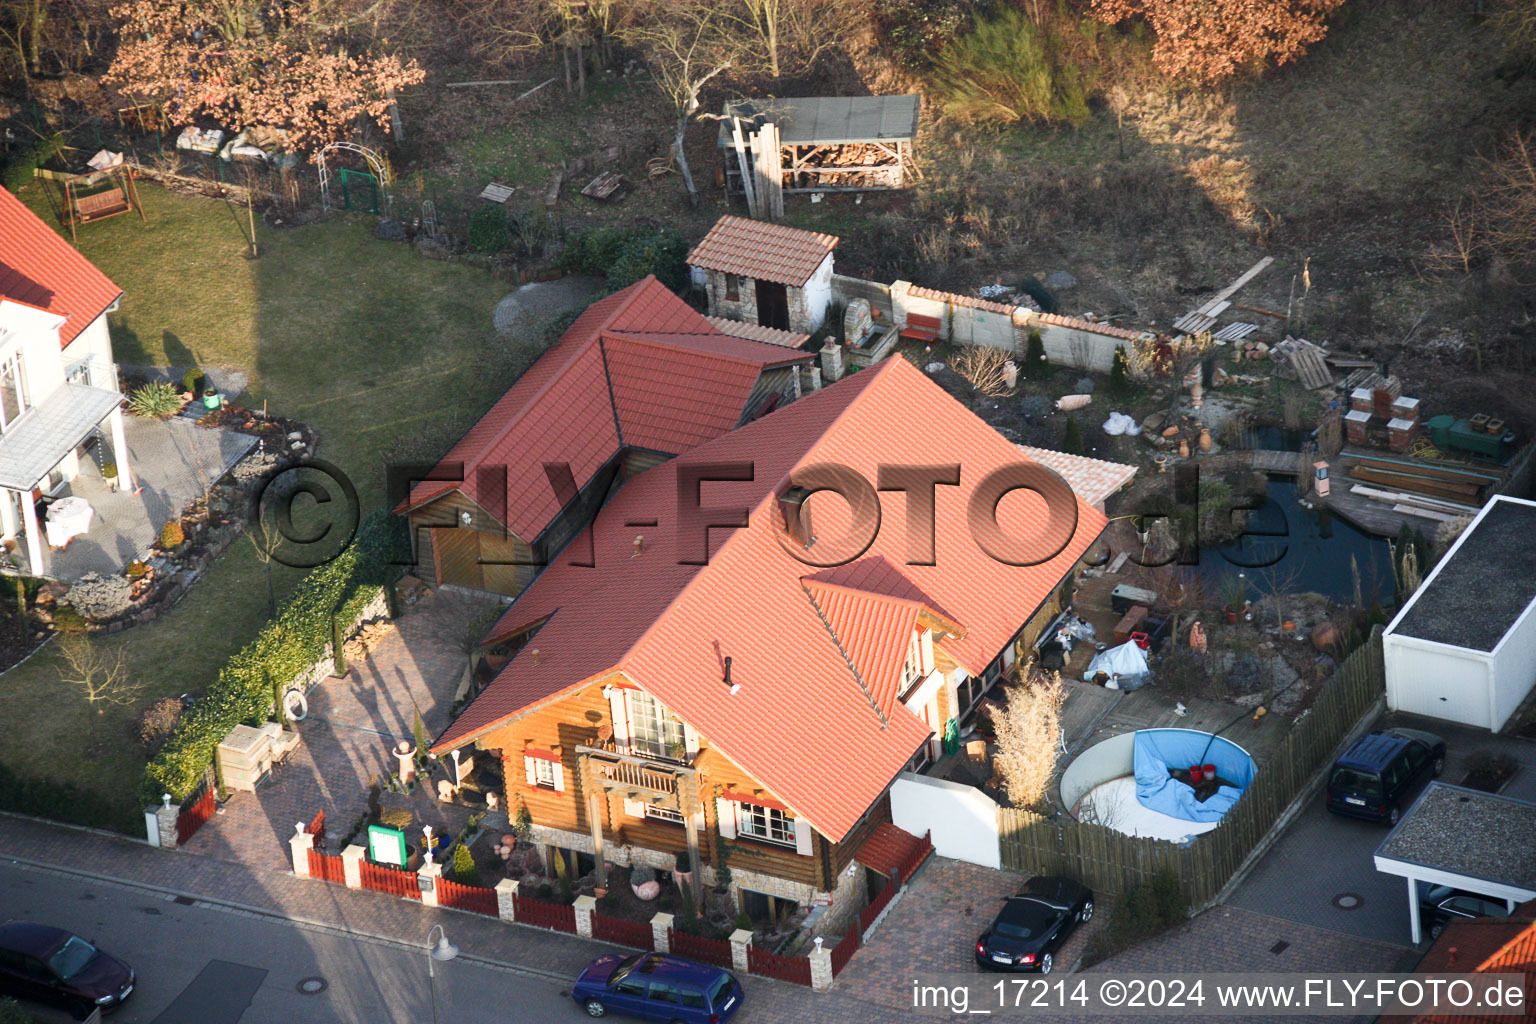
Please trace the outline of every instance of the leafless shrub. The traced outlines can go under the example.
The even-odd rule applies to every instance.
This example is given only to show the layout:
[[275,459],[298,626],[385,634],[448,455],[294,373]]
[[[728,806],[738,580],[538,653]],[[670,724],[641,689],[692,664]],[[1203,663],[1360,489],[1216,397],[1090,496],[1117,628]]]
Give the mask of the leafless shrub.
[[971,345],[964,347],[952,361],[952,368],[973,386],[979,394],[989,397],[1001,397],[1009,392],[1005,376],[1005,365],[1009,358],[1007,350],[987,346]]
[[1057,761],[1062,707],[1066,694],[1058,673],[1048,677],[1040,676],[1008,687],[1006,702],[993,710],[991,715],[998,746],[993,765],[1002,778],[1006,794],[1013,805],[1022,808],[1038,807],[1044,804]]

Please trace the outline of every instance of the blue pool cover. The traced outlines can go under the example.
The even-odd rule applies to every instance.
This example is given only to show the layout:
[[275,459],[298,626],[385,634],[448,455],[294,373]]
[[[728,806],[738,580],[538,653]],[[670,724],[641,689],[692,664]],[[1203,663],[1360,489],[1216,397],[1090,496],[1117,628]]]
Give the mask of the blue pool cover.
[[[1236,744],[1202,731],[1178,729],[1139,730],[1135,735],[1133,761],[1138,801],[1149,809],[1184,820],[1202,822],[1219,820],[1237,801],[1253,780],[1255,767],[1251,757]],[[1193,787],[1169,777],[1168,768],[1187,769],[1194,764],[1214,764],[1219,778],[1234,784],[1222,786],[1204,802],[1197,801]]]

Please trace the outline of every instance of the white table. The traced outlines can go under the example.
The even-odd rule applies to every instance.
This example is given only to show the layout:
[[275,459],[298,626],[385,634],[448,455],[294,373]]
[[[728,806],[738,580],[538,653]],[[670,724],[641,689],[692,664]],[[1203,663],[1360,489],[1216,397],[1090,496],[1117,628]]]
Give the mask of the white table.
[[51,548],[65,547],[72,538],[89,530],[93,517],[93,510],[88,501],[82,497],[70,496],[54,502],[48,507],[46,522],[47,541]]

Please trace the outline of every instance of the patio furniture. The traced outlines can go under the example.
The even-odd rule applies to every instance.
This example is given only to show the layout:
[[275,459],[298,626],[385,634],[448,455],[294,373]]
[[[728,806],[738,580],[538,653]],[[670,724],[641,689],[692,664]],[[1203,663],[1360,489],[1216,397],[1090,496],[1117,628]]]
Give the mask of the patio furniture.
[[93,509],[85,499],[77,496],[69,496],[54,502],[48,506],[46,517],[46,533],[49,546],[55,549],[65,547],[73,537],[88,532],[93,518]]

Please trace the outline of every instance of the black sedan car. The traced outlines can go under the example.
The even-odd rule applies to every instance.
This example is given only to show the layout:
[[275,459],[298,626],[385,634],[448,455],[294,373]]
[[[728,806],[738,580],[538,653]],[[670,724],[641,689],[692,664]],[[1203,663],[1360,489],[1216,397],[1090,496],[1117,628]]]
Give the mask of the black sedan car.
[[132,993],[136,980],[135,972],[124,962],[97,949],[92,943],[63,929],[41,924],[13,921],[0,926],[0,990],[23,999],[59,1004],[78,1019],[82,1019],[98,1006],[106,1012],[116,1008]]
[[1007,899],[995,919],[976,942],[975,957],[977,964],[985,969],[1013,971],[1033,971],[1048,975],[1054,969],[1056,952],[1078,925],[1091,919],[1094,911],[1093,894],[1085,885],[1064,877],[1039,876],[1029,880],[1018,894]]
[[1421,925],[1425,933],[1431,941],[1439,939],[1446,925],[1453,920],[1486,917],[1508,918],[1512,912],[1504,900],[1446,886],[1420,881],[1417,886]]

